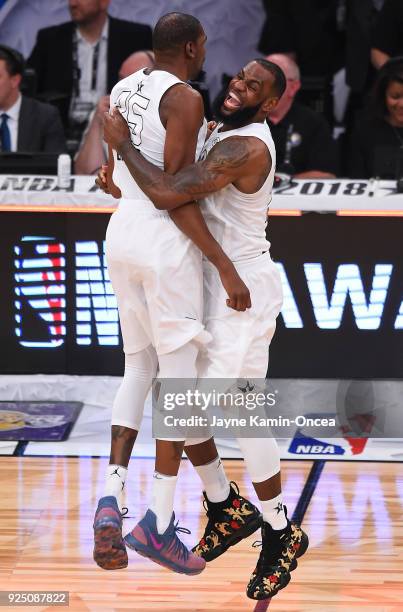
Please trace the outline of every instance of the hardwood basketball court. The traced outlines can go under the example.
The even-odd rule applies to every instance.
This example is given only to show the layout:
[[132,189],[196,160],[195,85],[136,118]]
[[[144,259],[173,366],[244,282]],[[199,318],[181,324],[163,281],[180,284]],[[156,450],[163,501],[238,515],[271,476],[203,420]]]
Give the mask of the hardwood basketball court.
[[[124,610],[201,611],[230,612],[267,609],[267,602],[256,603],[246,597],[245,588],[259,552],[252,544],[261,535],[255,534],[212,563],[199,576],[189,577],[172,573],[129,551],[129,568],[119,571],[107,572],[97,567],[92,559],[92,520],[98,498],[101,494],[107,460],[94,458],[42,457],[2,457],[0,462],[1,496],[0,526],[1,534],[0,560],[1,590],[70,591],[69,610],[107,612]],[[328,461],[313,465],[312,461],[283,461],[283,488],[290,515],[295,511],[305,513],[302,523],[310,538],[310,548],[293,574],[290,585],[269,602],[269,611],[310,612],[399,612],[403,611],[403,471],[401,463],[352,462]],[[189,544],[195,543],[204,523],[199,480],[189,462],[183,461],[177,491],[176,512],[181,524],[192,530],[192,535],[182,537]],[[124,532],[129,531],[145,510],[149,498],[153,460],[134,458],[130,466],[126,501],[130,517],[124,521]],[[241,461],[226,460],[225,465],[229,476],[238,482],[242,492],[256,499]],[[33,607],[24,606],[24,610],[54,610],[51,606]]]

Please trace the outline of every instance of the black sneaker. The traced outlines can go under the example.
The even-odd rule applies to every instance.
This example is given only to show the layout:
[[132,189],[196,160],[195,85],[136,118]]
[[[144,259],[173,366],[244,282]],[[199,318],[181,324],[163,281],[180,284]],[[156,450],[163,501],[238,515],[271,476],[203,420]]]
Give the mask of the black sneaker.
[[254,546],[261,545],[262,549],[255,569],[247,586],[247,596],[252,599],[259,600],[271,598],[289,583],[291,578],[290,574],[297,566],[297,559],[305,553],[309,544],[308,536],[299,526],[287,519],[287,527],[282,530],[273,530],[269,524],[264,522],[262,528],[262,542],[255,542]]
[[228,497],[225,501],[217,503],[212,503],[207,497],[206,493],[203,491],[204,499],[203,504],[206,510],[208,521],[204,534],[200,541],[191,551],[203,558],[208,562],[217,558],[225,552],[229,548],[255,532],[262,524],[262,516],[259,510],[251,502],[239,495],[239,488],[235,482],[231,482],[230,493]]

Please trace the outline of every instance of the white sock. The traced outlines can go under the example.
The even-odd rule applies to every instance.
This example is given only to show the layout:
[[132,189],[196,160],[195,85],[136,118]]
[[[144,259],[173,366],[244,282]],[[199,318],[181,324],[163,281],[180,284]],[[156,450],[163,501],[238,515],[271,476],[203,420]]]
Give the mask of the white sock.
[[157,530],[159,534],[163,534],[169,525],[172,517],[175,489],[177,481],[177,476],[168,476],[155,471],[153,476],[151,509],[157,517]]
[[120,510],[122,510],[122,495],[127,475],[127,468],[115,464],[111,464],[107,466],[106,474],[106,478],[104,492],[104,496],[115,496]]
[[199,476],[203,483],[204,489],[209,500],[214,503],[222,502],[228,498],[230,491],[230,485],[227,477],[220,457],[218,457],[211,462],[207,464],[199,466],[194,466]]
[[259,500],[262,507],[263,520],[271,525],[274,530],[280,530],[284,529],[287,525],[287,521],[282,500],[282,493],[276,497],[272,499],[265,501]]

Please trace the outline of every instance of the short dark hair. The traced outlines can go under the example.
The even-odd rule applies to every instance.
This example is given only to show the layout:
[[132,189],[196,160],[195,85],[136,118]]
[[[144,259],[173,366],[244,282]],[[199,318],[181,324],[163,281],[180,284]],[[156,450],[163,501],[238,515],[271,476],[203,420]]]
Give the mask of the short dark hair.
[[5,45],[0,45],[0,60],[4,60],[6,64],[7,70],[10,76],[13,76],[18,74],[23,75],[25,67],[25,62],[24,58],[21,53]]
[[380,69],[378,72],[371,94],[369,109],[371,114],[379,118],[383,118],[389,113],[386,104],[386,90],[391,82],[397,82],[403,84],[403,56],[398,56],[388,60]]
[[188,42],[196,42],[203,30],[202,26],[198,19],[191,15],[177,12],[171,12],[161,17],[158,21],[153,32],[153,49],[158,52],[171,51],[176,50],[180,47]]
[[278,98],[281,98],[286,88],[287,82],[285,75],[282,69],[276,64],[272,62],[262,58],[257,58],[255,61],[264,68],[272,74],[274,78],[274,82],[273,86],[275,93]]

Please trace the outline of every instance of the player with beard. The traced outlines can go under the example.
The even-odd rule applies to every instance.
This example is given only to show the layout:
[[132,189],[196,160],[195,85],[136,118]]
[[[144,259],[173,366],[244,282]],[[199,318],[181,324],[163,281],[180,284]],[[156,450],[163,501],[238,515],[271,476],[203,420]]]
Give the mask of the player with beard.
[[[200,378],[245,379],[266,378],[269,346],[275,330],[275,321],[282,306],[282,293],[279,273],[269,254],[270,244],[266,237],[267,208],[271,198],[275,166],[275,149],[266,120],[267,115],[277,104],[286,87],[285,76],[278,66],[265,60],[258,59],[249,63],[231,82],[217,113],[220,122],[205,144],[199,161],[171,176],[147,162],[131,143],[126,123],[116,109],[104,118],[105,139],[117,152],[140,187],[160,210],[173,210],[197,199],[210,231],[232,260],[240,276],[248,284],[253,308],[239,313],[226,308],[223,291],[217,273],[208,261],[204,261],[205,324],[212,337],[198,373]],[[281,492],[280,459],[276,441],[271,436],[263,439],[238,438],[239,444],[262,509],[263,518],[262,537],[262,551],[247,588],[247,595],[253,599],[268,599],[289,583],[291,570],[295,569],[297,560],[308,548],[308,538],[301,528],[288,519]],[[236,504],[228,508],[228,500],[215,504],[206,498],[208,521],[204,537],[193,550],[208,561],[216,558],[214,548],[221,545],[214,528],[236,512]],[[200,455],[208,454],[210,438],[192,449]]]
[[[124,541],[122,537],[121,498],[131,454],[141,422],[145,400],[159,366],[160,378],[197,379],[196,361],[200,344],[210,337],[203,325],[202,252],[213,263],[225,288],[224,304],[243,311],[249,306],[249,291],[230,260],[209,231],[197,204],[192,203],[169,212],[155,210],[152,202],[133,179],[124,162],[110,150],[109,173],[113,171],[112,192],[122,199],[107,228],[106,253],[109,274],[117,300],[125,353],[125,373],[112,409],[112,433],[110,462],[107,468],[104,495],[99,501],[94,522],[94,560],[103,569],[119,569],[127,566],[128,558],[125,544],[173,571],[189,574],[200,573],[206,564],[201,557],[190,552],[178,538],[173,511],[173,500],[184,440],[157,440],[155,470],[152,487],[152,502],[144,517]],[[207,128],[201,96],[185,82],[200,72],[204,60],[206,36],[199,21],[190,15],[170,13],[159,20],[152,34],[156,61],[154,69],[140,70],[119,82],[111,91],[111,104],[120,108],[126,119],[133,144],[155,165],[173,173],[196,159],[204,145]],[[207,487],[215,499],[226,499],[231,488],[220,467],[213,465],[196,467],[204,483],[211,472],[219,476],[218,486]],[[240,505],[249,504],[247,516],[237,532],[238,540],[251,534],[260,526],[260,511],[232,490],[232,498]],[[208,445],[215,453],[209,461],[218,457],[215,445]]]

